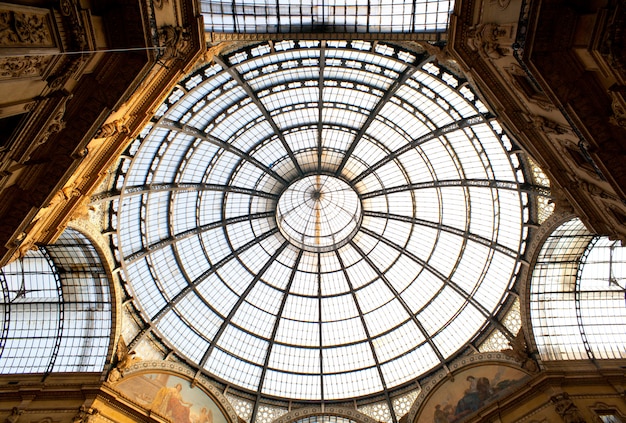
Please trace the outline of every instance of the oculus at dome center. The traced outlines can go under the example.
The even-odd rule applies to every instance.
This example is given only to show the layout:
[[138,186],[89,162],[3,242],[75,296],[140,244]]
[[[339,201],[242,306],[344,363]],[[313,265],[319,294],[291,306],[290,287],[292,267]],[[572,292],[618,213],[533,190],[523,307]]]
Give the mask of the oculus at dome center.
[[288,186],[279,199],[276,212],[277,224],[283,236],[299,248],[315,252],[330,251],[348,243],[357,230],[362,218],[360,201],[357,193],[346,183],[336,178],[325,175],[310,175]]

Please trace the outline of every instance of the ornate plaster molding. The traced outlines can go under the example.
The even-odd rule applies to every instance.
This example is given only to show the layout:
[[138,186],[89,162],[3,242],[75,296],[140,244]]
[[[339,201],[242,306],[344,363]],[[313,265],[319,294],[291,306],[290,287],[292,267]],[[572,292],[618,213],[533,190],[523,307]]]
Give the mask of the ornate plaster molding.
[[0,8],[0,46],[5,47],[55,47],[55,44],[49,16],[49,11],[45,9],[3,4]]
[[14,78],[33,78],[43,76],[52,60],[52,56],[25,56],[21,57],[4,57],[0,58],[0,80],[6,80]]

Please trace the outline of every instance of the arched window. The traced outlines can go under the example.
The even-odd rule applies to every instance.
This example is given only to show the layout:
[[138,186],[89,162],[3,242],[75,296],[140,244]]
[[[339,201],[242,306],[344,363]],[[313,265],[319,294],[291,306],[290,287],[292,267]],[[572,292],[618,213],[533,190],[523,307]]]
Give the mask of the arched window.
[[1,316],[2,331],[0,341],[0,373],[12,373],[97,372],[102,371],[108,350],[111,325],[111,297],[106,272],[96,251],[87,238],[75,230],[67,229],[55,244],[30,251],[22,258],[11,263],[0,270],[0,282],[3,294],[2,303],[4,312]]
[[577,218],[560,225],[545,242],[539,254],[531,282],[530,303],[532,324],[537,347],[543,360],[579,359],[603,359],[626,358],[626,304],[625,295],[626,273],[626,248],[607,238],[591,234]]

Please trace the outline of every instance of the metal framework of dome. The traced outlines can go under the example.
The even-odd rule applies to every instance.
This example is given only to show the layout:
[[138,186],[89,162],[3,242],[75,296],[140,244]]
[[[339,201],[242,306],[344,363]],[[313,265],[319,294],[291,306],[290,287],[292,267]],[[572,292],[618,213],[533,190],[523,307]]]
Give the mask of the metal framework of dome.
[[463,78],[433,63],[426,51],[408,49],[381,42],[343,41],[285,41],[260,43],[221,56],[182,80],[124,155],[116,177],[117,198],[111,203],[116,246],[125,279],[149,329],[188,363],[233,387],[265,397],[307,401],[337,401],[386,393],[448,363],[495,323],[517,274],[527,235],[528,201],[521,163],[502,129]]

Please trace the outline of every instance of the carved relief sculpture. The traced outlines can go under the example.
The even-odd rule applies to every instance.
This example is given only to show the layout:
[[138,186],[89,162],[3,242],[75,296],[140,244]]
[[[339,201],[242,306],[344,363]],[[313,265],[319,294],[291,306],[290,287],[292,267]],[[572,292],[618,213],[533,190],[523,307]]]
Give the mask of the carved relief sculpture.
[[79,5],[76,0],[60,0],[60,9],[62,14],[69,23],[69,27],[71,30],[72,38],[77,49],[82,50],[87,50],[89,46],[87,30],[83,21]]
[[160,28],[158,32],[159,47],[161,48],[161,60],[165,60],[176,59],[183,55],[190,43],[190,35],[186,28],[177,26],[165,25]]
[[46,143],[52,135],[61,131],[65,128],[66,124],[65,119],[65,115],[67,103],[72,97],[71,95],[66,97],[60,102],[55,111],[50,118],[45,124],[29,148],[25,156],[25,160],[29,160],[32,153],[40,146]]
[[569,141],[576,144],[579,140],[572,130],[570,126],[562,124],[542,116],[537,115],[532,117],[534,127],[536,128],[549,137],[564,142]]
[[613,114],[609,120],[610,123],[614,125],[626,128],[626,97],[623,92],[619,91],[620,87],[609,91],[612,101],[611,107],[612,107]]
[[16,407],[13,407],[12,411],[10,415],[6,417],[6,423],[16,423],[19,419],[23,412],[24,411]]
[[505,10],[510,4],[510,0],[490,0],[490,4],[497,4],[500,10]]
[[554,110],[555,106],[547,97],[540,87],[535,84],[528,76],[524,70],[518,64],[512,64],[509,66],[504,68],[507,72],[509,80],[516,89],[523,94],[526,99],[527,100],[535,104],[544,110],[550,112]]
[[77,414],[72,418],[72,423],[88,423],[93,422],[95,417],[99,412],[99,410],[91,407],[81,406]]
[[494,60],[513,53],[510,48],[513,43],[515,35],[515,24],[503,24],[487,23],[475,26],[469,30],[467,41],[468,45],[472,50],[477,51],[482,55]]
[[510,348],[502,350],[502,353],[517,360],[521,363],[522,368],[532,373],[537,372],[539,368],[529,351],[525,340],[523,330],[520,328],[514,340],[509,341]]
[[55,45],[52,36],[48,20],[46,14],[33,12],[27,13],[14,10],[0,9],[0,46],[13,47],[27,46],[50,47]]
[[169,0],[153,0],[153,3],[156,8],[160,10],[162,10],[164,6],[164,4],[169,4]]
[[124,370],[130,367],[135,361],[139,360],[139,358],[135,356],[135,351],[129,351],[127,346],[122,336],[120,336],[119,339],[116,354],[116,361],[114,366],[109,373],[107,381],[113,383],[121,379],[124,375]]
[[51,56],[26,56],[24,57],[6,57],[0,58],[0,79],[22,78],[31,77],[38,77],[44,74],[45,71],[52,58]]
[[582,415],[577,407],[569,397],[569,395],[565,392],[561,393],[550,398],[554,405],[555,410],[561,417],[564,423],[586,423],[585,419]]
[[96,132],[93,138],[106,138],[120,134],[124,134],[129,132],[129,130],[125,123],[124,119],[119,119],[103,124]]

